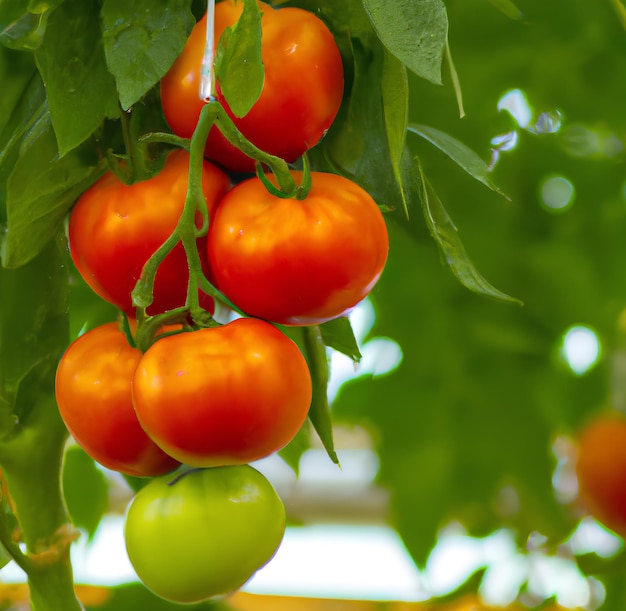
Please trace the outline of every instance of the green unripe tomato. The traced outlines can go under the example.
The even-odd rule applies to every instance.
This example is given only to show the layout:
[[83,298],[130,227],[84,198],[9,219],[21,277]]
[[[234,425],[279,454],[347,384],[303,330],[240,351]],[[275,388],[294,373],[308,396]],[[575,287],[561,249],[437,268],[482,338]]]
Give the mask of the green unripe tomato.
[[248,464],[204,469],[194,469],[157,478],[140,490],[130,504],[126,513],[124,533],[128,557],[138,576],[146,587],[162,598],[179,603],[191,603],[224,596],[240,588],[273,557],[283,538],[285,527],[285,510],[282,501],[268,480]]

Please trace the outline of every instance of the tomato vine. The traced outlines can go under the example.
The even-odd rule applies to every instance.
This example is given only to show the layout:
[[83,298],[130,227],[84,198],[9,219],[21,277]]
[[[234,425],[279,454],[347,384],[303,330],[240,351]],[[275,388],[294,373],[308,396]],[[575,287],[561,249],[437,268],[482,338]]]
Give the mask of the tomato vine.
[[[389,6],[380,0],[307,0],[269,3],[221,1],[216,10],[225,14],[216,51],[215,88],[205,102],[194,83],[192,97],[201,107],[189,133],[176,135],[172,117],[187,111],[174,78],[174,110],[167,90],[170,76],[202,21],[201,3],[181,0],[156,5],[149,0],[56,0],[48,4],[21,2],[0,5],[0,71],[18,57],[26,77],[12,81],[4,96],[0,128],[1,294],[11,296],[0,318],[0,346],[3,352],[26,354],[0,374],[0,463],[14,507],[0,516],[0,542],[28,576],[33,611],[81,609],[73,591],[69,547],[75,536],[62,495],[60,473],[68,434],[54,403],[53,371],[70,343],[67,303],[70,281],[98,285],[97,274],[76,253],[72,217],[88,193],[101,190],[103,177],[112,172],[123,187],[145,189],[163,172],[173,148],[189,151],[184,202],[175,225],[130,275],[133,285],[128,308],[94,288],[103,299],[124,312],[125,334],[117,334],[124,347],[144,354],[122,393],[153,442],[175,459],[215,470],[282,450],[309,418],[333,462],[337,463],[328,398],[328,348],[340,350],[357,362],[361,356],[347,314],[374,288],[387,258],[388,240],[381,209],[399,225],[415,223],[409,214],[421,206],[430,232],[463,283],[476,292],[511,301],[480,276],[458,240],[450,240],[451,222],[407,143],[408,71],[438,84],[449,23],[442,0],[419,3],[392,2],[394,11],[412,27],[411,36],[391,23]],[[152,380],[166,377],[157,367],[143,387],[138,380],[155,351],[181,345],[181,364],[199,338],[225,336],[233,329],[256,328],[259,336],[241,344],[239,358],[228,361],[228,343],[219,342],[218,358],[206,353],[209,340],[197,349],[197,361],[212,362],[201,383],[230,363],[230,370],[207,391],[202,385],[191,393],[223,396],[224,413],[228,414],[230,385],[235,379],[241,406],[269,408],[257,428],[286,423],[280,439],[259,442],[260,450],[234,453],[181,448],[149,419],[164,406],[159,422],[176,415],[172,397],[153,399]],[[276,256],[274,247],[266,261],[247,253],[221,276],[216,266],[230,258],[200,241],[210,240],[214,209],[203,188],[207,155],[229,170],[235,195],[246,178],[294,210],[301,204],[311,224],[298,234],[280,236],[280,222],[273,233],[309,257],[296,269],[296,254]],[[184,263],[171,276],[187,275],[185,297],[163,311],[150,312],[167,258],[182,245]],[[233,296],[233,282],[249,290],[253,283],[238,274],[246,259],[264,264],[255,271],[260,295],[271,286],[271,298],[290,296],[283,309],[254,311],[259,295]],[[495,190],[483,165],[456,141],[428,133],[429,139],[478,180]],[[355,215],[313,211],[317,184],[328,174],[335,179],[322,196],[334,211],[363,204]],[[303,37],[275,64],[265,47],[285,32]],[[341,236],[321,244],[326,255],[304,245],[319,227],[341,227]],[[346,277],[345,261],[355,270],[369,255],[374,259],[353,288]],[[26,551],[11,541],[11,515],[19,522]],[[275,288],[266,273],[278,275],[291,265],[295,272]],[[180,407],[195,416],[206,404],[192,399]],[[253,229],[228,226],[226,233],[249,236]],[[271,525],[278,531],[284,521],[274,506]],[[89,453],[89,445],[71,425],[63,403],[68,426]],[[183,364],[170,366],[176,380],[188,369]],[[211,428],[208,422],[192,421],[188,433],[193,440],[198,424]],[[21,312],[16,295],[27,296],[29,305]],[[253,435],[244,429],[233,437],[249,441]],[[63,230],[69,213],[69,254]],[[267,561],[275,549],[274,541],[258,563]],[[222,324],[220,315],[245,319]],[[202,470],[196,477],[208,477],[215,471]],[[58,391],[72,393],[72,381]],[[74,411],[86,401],[68,402]],[[292,373],[282,380],[279,366]],[[219,424],[233,424],[219,413]],[[302,52],[300,63],[288,64]],[[202,298],[212,298],[213,311]]]

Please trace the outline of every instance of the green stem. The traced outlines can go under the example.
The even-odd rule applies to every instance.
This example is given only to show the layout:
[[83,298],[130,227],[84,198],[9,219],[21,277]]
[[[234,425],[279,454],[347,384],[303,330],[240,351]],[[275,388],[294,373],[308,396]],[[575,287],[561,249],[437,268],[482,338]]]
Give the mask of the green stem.
[[190,140],[165,132],[151,132],[140,137],[139,141],[146,145],[154,143],[160,143],[169,144],[189,151]]
[[128,182],[132,183],[147,179],[151,174],[148,164],[147,153],[147,143],[137,137],[136,133],[136,129],[133,129],[132,110],[126,111],[120,107],[120,119],[123,137],[125,146],[128,168],[127,172]]
[[153,342],[159,331],[166,325],[171,325],[178,324],[187,325],[189,309],[185,306],[154,316],[142,316],[137,319],[138,323],[134,341],[135,345],[140,351],[145,352]]
[[13,534],[9,525],[9,514],[3,512],[0,516],[0,542],[5,551],[18,566],[27,574],[33,570],[31,562],[27,555],[23,553],[21,549],[14,539]]
[[29,584],[31,604],[31,611],[84,611],[84,607],[74,594],[70,597],[68,592],[73,592],[73,579],[68,548],[65,553],[52,564],[33,573],[29,577]]
[[[214,300],[238,312],[243,313],[209,282],[203,272],[196,240],[207,234],[209,223],[208,209],[202,186],[204,155],[206,143],[210,130],[215,124],[230,142],[259,163],[270,167],[279,186],[277,194],[282,197],[292,197],[305,198],[310,188],[310,172],[306,158],[302,185],[297,185],[285,161],[262,151],[252,144],[242,135],[219,102],[213,100],[203,106],[196,129],[190,141],[165,134],[149,134],[139,139],[144,146],[153,141],[164,141],[188,147],[190,155],[188,186],[184,207],[175,229],[145,264],[140,278],[132,292],[133,303],[140,310],[138,317],[137,345],[144,350],[152,343],[156,329],[169,321],[166,314],[162,317],[145,317],[145,310],[153,301],[154,283],[158,267],[179,242],[183,245],[188,262],[189,276],[186,307],[193,321],[200,326],[209,326],[215,324],[211,317],[200,307],[198,293],[199,288],[211,296]],[[199,211],[202,218],[201,228],[196,226],[196,216]],[[128,151],[133,150],[131,144],[127,143]],[[149,327],[144,323],[151,321]]]
[[216,109],[216,124],[220,131],[231,144],[256,161],[261,165],[269,167],[274,175],[282,193],[282,197],[290,198],[295,196],[298,187],[293,177],[290,172],[288,164],[281,158],[271,155],[263,151],[248,141],[238,129],[230,117],[218,101],[207,103],[207,106],[211,105],[215,105]]
[[311,189],[312,185],[312,180],[310,164],[307,153],[305,153],[302,158],[303,166],[303,171],[302,180],[300,184],[297,188],[295,198],[298,200],[304,200],[308,195]]
[[26,556],[9,545],[7,550],[26,572],[30,590],[32,611],[80,611],[82,606],[74,594],[73,575],[69,554],[70,544],[75,538],[65,507],[61,485],[61,468],[67,431],[60,417],[54,401],[54,377],[56,358],[41,364],[21,386],[19,401],[28,404],[28,417],[25,422],[17,424],[15,433],[0,444],[0,461],[9,492],[17,515],[26,551]]

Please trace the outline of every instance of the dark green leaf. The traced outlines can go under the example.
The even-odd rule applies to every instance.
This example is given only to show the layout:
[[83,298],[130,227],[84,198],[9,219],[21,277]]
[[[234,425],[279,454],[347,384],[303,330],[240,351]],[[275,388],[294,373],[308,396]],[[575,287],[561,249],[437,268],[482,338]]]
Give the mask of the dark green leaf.
[[63,493],[72,522],[77,527],[87,531],[89,538],[93,537],[99,524],[107,509],[108,503],[108,486],[105,474],[97,467],[93,459],[88,456],[79,446],[72,446],[67,449],[64,459],[62,479],[63,483]]
[[441,0],[417,0],[410,2],[403,0],[363,0],[363,4],[380,39],[388,50],[417,75],[437,84],[441,84],[441,67],[448,28],[448,20],[445,6]]
[[176,0],[165,3],[151,0],[104,0],[101,13],[103,32],[104,49],[108,68],[115,78],[122,108],[126,110],[144,96],[164,75],[181,52],[195,22],[194,18],[190,10],[190,0]]
[[[4,47],[0,47],[0,81],[2,85],[2,92],[0,96],[0,137],[10,118],[33,77],[36,68],[31,54],[10,50]],[[0,139],[0,155],[3,155],[4,143]]]
[[13,560],[12,556],[10,556],[3,546],[0,546],[0,568],[2,568],[8,564]]
[[420,168],[420,175],[423,192],[422,202],[425,220],[431,234],[435,240],[451,270],[461,283],[473,292],[490,297],[499,301],[522,305],[519,300],[504,293],[493,287],[478,271],[468,256],[458,234],[458,230],[452,221],[439,198]]
[[95,293],[92,288],[88,286],[81,275],[76,269],[71,259],[69,263],[69,280],[70,284],[69,299],[70,340],[76,339],[80,334],[104,323],[117,320],[119,313],[118,309]]
[[216,77],[219,82],[221,90],[232,112],[238,117],[245,116],[260,96],[264,83],[264,68],[261,56],[261,14],[258,4],[253,0],[244,0],[244,7],[240,18],[235,25],[225,30],[220,38],[215,62],[216,72]]
[[67,247],[65,239],[59,238],[50,242],[36,258],[18,269],[7,269],[0,267],[0,361],[0,428],[5,434],[14,420],[13,411],[20,383],[35,367],[47,359],[54,358],[68,343],[67,300]]
[[400,187],[402,206],[406,216],[409,217],[409,206],[402,186],[403,182],[402,171],[402,159],[405,148],[405,143],[408,120],[408,109],[409,95],[408,80],[405,66],[389,53],[385,53],[384,58],[381,85],[382,89],[384,116],[390,156],[395,181]]
[[516,5],[512,0],[488,0],[505,15],[511,19],[518,20],[523,19],[523,13]]
[[508,196],[492,181],[489,167],[476,153],[460,141],[449,135],[434,128],[423,125],[409,124],[409,131],[424,138],[443,152],[466,172],[471,176],[495,192],[509,200]]
[[66,0],[50,16],[43,43],[36,52],[37,65],[46,85],[49,107],[61,157],[86,140],[102,122],[105,117],[112,117],[118,115],[118,98],[114,79],[106,65],[99,19],[99,2],[95,0]]
[[347,356],[356,362],[360,361],[362,357],[349,318],[345,317],[341,317],[320,325],[321,337],[325,345]]
[[279,455],[294,472],[297,476],[299,473],[300,461],[303,455],[311,446],[311,432],[309,422],[307,421],[288,445],[278,452]]
[[369,17],[365,11],[361,0],[345,0],[341,2],[335,2],[330,0],[287,0],[282,1],[290,6],[296,6],[317,14],[328,24],[336,39],[337,43],[341,46],[344,38],[350,37],[354,39],[361,39],[369,37],[373,32]]
[[107,164],[98,159],[93,142],[88,142],[59,159],[57,153],[56,141],[47,112],[43,109],[25,138],[19,157],[9,177],[7,185],[7,208],[8,230],[2,245],[2,261],[6,267],[18,267],[33,259],[59,230],[68,211],[78,196],[102,174]]

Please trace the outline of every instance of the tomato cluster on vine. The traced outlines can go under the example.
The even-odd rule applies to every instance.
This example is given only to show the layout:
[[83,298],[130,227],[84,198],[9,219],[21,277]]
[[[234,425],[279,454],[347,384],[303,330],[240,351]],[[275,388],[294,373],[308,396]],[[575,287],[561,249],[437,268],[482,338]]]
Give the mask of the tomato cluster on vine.
[[[129,509],[126,522],[127,550],[140,579],[160,596],[179,602],[191,602],[225,594],[239,587],[276,552],[285,528],[284,508],[272,486],[248,464],[281,450],[293,439],[306,421],[312,398],[312,383],[308,362],[298,346],[279,326],[314,326],[346,315],[373,289],[385,266],[389,246],[385,221],[375,200],[352,180],[333,173],[286,168],[319,142],[337,115],[343,96],[343,61],[329,29],[318,16],[298,8],[276,9],[260,2],[265,83],[259,99],[244,117],[235,117],[217,86],[217,105],[234,127],[226,129],[219,121],[208,132],[197,168],[192,154],[179,147],[166,155],[161,171],[150,178],[127,185],[119,172],[110,171],[80,196],[70,214],[68,228],[70,255],[83,279],[98,295],[121,310],[128,324],[109,323],[87,331],[70,345],[57,368],[56,393],[60,413],[76,442],[104,467],[137,477],[158,477],[138,492]],[[198,94],[207,25],[206,16],[197,23],[182,54],[162,80],[160,89],[164,115],[175,135],[194,140],[204,105]],[[225,529],[217,539],[199,535],[200,554],[223,555],[231,540],[243,541],[212,574],[191,566],[177,582],[165,578],[164,559],[142,552],[142,540],[160,535],[174,555],[170,562],[185,565],[184,545],[178,540],[187,520],[200,531]],[[243,3],[225,0],[215,6],[215,38],[238,21]],[[255,170],[255,160],[247,154],[256,150],[279,159],[286,169],[281,175],[257,163],[257,174],[233,184],[234,177]],[[202,500],[192,512],[171,509],[191,497]],[[221,323],[211,316],[219,305],[234,314]],[[265,533],[251,548],[246,532]],[[253,146],[244,152],[234,145],[242,139]],[[233,517],[224,528],[224,513]]]

